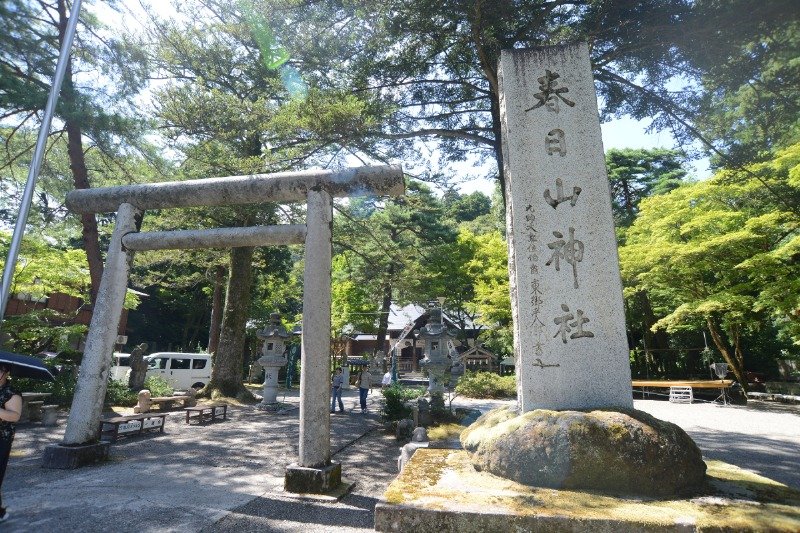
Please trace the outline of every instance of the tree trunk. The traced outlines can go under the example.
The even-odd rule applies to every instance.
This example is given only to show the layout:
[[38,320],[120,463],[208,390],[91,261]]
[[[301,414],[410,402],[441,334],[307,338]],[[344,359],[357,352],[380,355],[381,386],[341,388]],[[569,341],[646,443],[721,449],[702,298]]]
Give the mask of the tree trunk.
[[[724,339],[722,331],[711,317],[707,317],[706,323],[714,343],[731,369],[739,383],[746,393],[747,389],[747,382],[742,359],[735,355],[732,355],[730,349]],[[737,347],[736,350],[738,351],[741,349]]]
[[212,397],[220,396],[235,397],[244,400],[254,400],[252,394],[243,386],[243,371],[245,343],[245,336],[244,332],[250,308],[252,277],[252,260],[254,251],[252,247],[232,248],[230,255],[230,269],[220,335],[210,382],[202,391],[202,395]]
[[651,328],[657,321],[650,302],[649,297],[646,291],[639,291],[637,294],[638,301],[641,307],[645,334],[647,338],[648,347],[655,350],[666,351],[669,347],[669,335],[662,329],[653,332]]
[[[68,139],[68,153],[75,189],[86,189],[90,188],[87,169],[82,144],[82,135],[80,125],[70,113],[74,113],[75,101],[75,90],[72,75],[72,64],[70,59],[67,65],[61,93],[61,99],[63,106],[67,111],[63,117]],[[96,298],[103,272],[103,263],[100,249],[97,222],[94,214],[81,214],[83,246],[86,253],[91,282],[91,303],[94,304]],[[59,43],[63,43],[65,36],[68,19],[66,12],[66,0],[58,0],[59,22]]]
[[223,302],[223,294],[222,289],[224,278],[225,269],[221,266],[216,266],[215,271],[214,288],[208,346],[208,353],[215,354],[218,348],[219,341]]

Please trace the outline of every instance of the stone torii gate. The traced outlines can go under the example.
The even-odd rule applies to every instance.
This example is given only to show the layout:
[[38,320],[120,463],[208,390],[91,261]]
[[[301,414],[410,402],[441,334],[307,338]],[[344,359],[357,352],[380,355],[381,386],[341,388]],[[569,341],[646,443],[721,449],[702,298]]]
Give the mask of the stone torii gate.
[[[116,221],[86,342],[79,378],[62,443],[45,449],[44,466],[54,468],[73,468],[105,458],[108,452],[108,444],[96,443],[113,350],[134,251],[159,249],[212,248],[298,244],[305,243],[306,252],[304,277],[302,335],[303,370],[300,387],[300,437],[298,462],[289,466],[286,473],[286,489],[293,492],[325,492],[338,486],[341,478],[341,465],[330,463],[330,416],[328,407],[331,304],[332,198],[367,194],[399,196],[405,193],[403,173],[399,166],[374,166],[337,171],[318,170],[135,185],[72,191],[67,195],[66,206],[77,214],[117,211]],[[270,202],[289,203],[307,201],[307,224],[139,233],[138,228],[144,210],[204,206],[226,206]]]

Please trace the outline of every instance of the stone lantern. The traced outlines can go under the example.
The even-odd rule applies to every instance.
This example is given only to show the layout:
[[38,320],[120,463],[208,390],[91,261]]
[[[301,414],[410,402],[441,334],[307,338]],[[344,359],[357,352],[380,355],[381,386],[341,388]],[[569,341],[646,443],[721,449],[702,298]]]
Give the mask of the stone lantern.
[[262,406],[277,403],[278,381],[278,372],[279,368],[286,365],[286,359],[284,354],[285,346],[285,340],[289,335],[281,323],[279,313],[271,313],[269,324],[263,329],[256,332],[257,337],[263,341],[262,356],[256,361],[264,368],[265,374],[264,378]]
[[423,353],[424,357],[420,363],[427,374],[429,379],[428,391],[431,396],[431,408],[436,409],[444,409],[443,393],[445,384],[449,383],[450,377],[451,361],[449,357],[449,341],[452,336],[443,323],[442,312],[441,308],[434,308],[429,311],[430,315],[428,323],[420,330],[419,337],[424,343]]

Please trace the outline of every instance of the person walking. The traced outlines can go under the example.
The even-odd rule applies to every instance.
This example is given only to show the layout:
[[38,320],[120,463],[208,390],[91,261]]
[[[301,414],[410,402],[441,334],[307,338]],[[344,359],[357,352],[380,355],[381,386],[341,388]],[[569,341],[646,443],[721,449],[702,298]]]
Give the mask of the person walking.
[[368,368],[363,368],[358,375],[357,381],[359,388],[359,397],[362,415],[367,412],[367,395],[371,386],[371,375]]
[[[10,373],[9,368],[0,365],[0,491],[5,474],[15,433],[15,423],[20,419],[22,404],[22,396],[11,385],[8,380]],[[2,495],[0,492],[0,522],[5,521],[8,517],[8,512],[2,504]]]
[[392,385],[392,376],[391,371],[387,371],[384,375],[382,379],[382,388],[386,388]]
[[342,394],[343,380],[343,371],[342,367],[338,367],[332,378],[332,394],[331,413],[335,413],[337,400],[338,398],[339,411],[344,413],[344,407],[341,395]]

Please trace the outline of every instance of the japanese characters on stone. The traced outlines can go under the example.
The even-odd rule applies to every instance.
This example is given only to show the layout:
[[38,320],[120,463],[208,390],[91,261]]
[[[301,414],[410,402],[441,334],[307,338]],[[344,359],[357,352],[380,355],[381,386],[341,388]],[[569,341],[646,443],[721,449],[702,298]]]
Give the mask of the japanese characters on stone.
[[[575,228],[570,226],[567,233],[558,228],[551,231],[555,240],[547,243],[548,248],[553,251],[544,266],[553,266],[556,272],[561,272],[562,261],[571,267],[574,290],[579,288],[578,264],[583,260],[585,247],[583,242],[575,237]],[[576,103],[564,96],[569,93],[569,89],[558,81],[561,77],[559,73],[546,69],[544,76],[537,78],[539,85],[539,92],[533,95],[537,103],[524,111],[529,112],[544,106],[549,112],[559,113],[559,102],[573,108]],[[584,327],[590,320],[581,309],[571,312],[567,304],[561,304],[562,314],[552,319],[558,328],[553,338],[560,337],[565,345],[569,340],[594,337],[593,333]],[[537,266],[538,257],[535,252],[538,237],[533,223],[535,209],[529,204],[526,208],[526,228],[531,236],[531,247],[528,253],[528,258],[531,262],[532,286],[531,297],[535,324],[541,322],[539,314],[542,301]],[[575,208],[582,188],[573,184],[571,194],[565,194],[564,181],[560,176],[555,179],[555,194],[548,188],[544,190],[543,197],[551,208],[556,209],[567,201],[569,208]],[[544,135],[544,147],[548,156],[557,154],[561,157],[567,157],[567,135],[562,128],[553,128]],[[542,340],[537,337],[536,346],[536,355],[542,355]],[[535,366],[542,368],[558,365],[547,365],[537,358]]]

